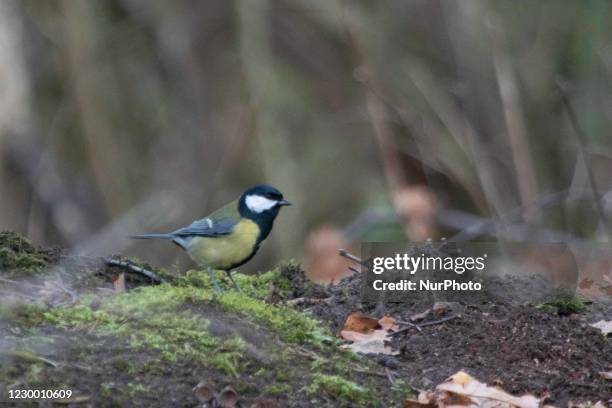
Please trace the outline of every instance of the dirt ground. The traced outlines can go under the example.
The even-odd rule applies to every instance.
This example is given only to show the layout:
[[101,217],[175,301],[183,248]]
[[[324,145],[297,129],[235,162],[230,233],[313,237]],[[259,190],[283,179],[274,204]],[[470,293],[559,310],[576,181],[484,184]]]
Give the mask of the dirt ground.
[[[461,316],[438,325],[412,329],[394,339],[392,346],[402,352],[398,357],[369,356],[374,360],[394,371],[398,378],[403,378],[415,389],[430,389],[461,369],[484,383],[499,385],[506,391],[517,395],[528,393],[547,398],[544,402],[564,408],[569,402],[608,401],[612,400],[612,382],[601,377],[598,372],[612,370],[612,340],[604,337],[599,329],[593,328],[588,324],[603,319],[612,320],[612,301],[592,302],[577,314],[550,308],[539,308],[534,305],[515,305],[505,302],[493,302],[481,297],[476,304],[460,305],[459,311],[446,311],[440,314],[432,314],[420,323],[441,319],[453,313]],[[334,332],[339,332],[347,316],[352,312],[358,310],[376,317],[387,315],[406,322],[412,316],[428,309],[433,305],[422,299],[413,303],[397,303],[386,305],[365,305],[360,303],[361,282],[359,275],[352,275],[323,293],[307,284],[300,286],[303,281],[299,278],[292,280],[297,283],[296,296],[328,297],[327,303],[304,307],[329,324]]]

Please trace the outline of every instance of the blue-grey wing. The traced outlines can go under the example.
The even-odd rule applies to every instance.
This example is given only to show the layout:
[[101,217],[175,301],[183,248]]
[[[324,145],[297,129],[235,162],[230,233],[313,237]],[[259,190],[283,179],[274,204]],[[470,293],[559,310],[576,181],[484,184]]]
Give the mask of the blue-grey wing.
[[227,218],[219,218],[215,219],[208,217],[195,221],[189,225],[173,232],[172,235],[180,237],[191,237],[196,236],[213,237],[226,235],[230,234],[236,225],[237,221]]

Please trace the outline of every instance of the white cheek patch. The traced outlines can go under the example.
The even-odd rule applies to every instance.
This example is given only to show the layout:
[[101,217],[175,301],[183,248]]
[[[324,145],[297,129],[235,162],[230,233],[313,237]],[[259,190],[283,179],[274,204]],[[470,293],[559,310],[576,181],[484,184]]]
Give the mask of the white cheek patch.
[[252,211],[258,213],[268,210],[272,208],[277,205],[277,201],[268,199],[268,198],[258,195],[247,195],[245,201],[247,207]]

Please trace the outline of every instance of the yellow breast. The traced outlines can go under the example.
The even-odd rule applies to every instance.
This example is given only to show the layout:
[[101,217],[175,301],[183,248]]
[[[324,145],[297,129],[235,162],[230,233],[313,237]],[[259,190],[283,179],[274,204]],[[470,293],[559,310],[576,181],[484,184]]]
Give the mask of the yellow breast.
[[187,249],[187,251],[192,259],[202,267],[210,267],[214,269],[219,269],[226,270],[231,267],[242,263],[250,257],[255,249],[255,247],[259,233],[259,228],[255,222],[247,219],[242,219],[235,227],[231,234],[214,238],[210,237],[196,237],[192,239]]

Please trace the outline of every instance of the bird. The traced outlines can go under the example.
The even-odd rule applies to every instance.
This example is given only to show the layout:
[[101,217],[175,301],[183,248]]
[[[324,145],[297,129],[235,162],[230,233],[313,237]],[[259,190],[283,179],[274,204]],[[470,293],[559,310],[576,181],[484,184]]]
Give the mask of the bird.
[[261,184],[249,188],[237,199],[227,204],[204,218],[194,221],[189,225],[169,233],[151,233],[131,236],[135,239],[156,239],[169,240],[186,251],[192,260],[201,267],[206,268],[215,291],[222,292],[213,270],[222,270],[226,272],[235,289],[241,291],[231,275],[232,270],[246,263],[256,254],[262,243],[268,236],[281,207],[291,205],[279,190],[269,185]]

